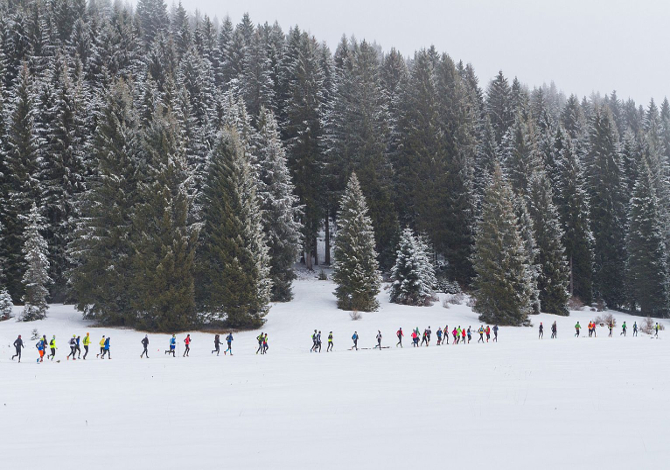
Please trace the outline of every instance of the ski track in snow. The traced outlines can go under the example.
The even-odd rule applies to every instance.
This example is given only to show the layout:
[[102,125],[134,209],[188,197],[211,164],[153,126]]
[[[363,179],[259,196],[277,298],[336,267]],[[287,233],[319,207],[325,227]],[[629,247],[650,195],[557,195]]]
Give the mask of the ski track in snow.
[[[533,328],[500,328],[500,343],[477,344],[478,317],[465,305],[443,309],[441,300],[432,307],[409,307],[389,304],[387,290],[380,294],[381,309],[353,323],[348,312],[336,309],[333,283],[302,278],[294,284],[295,300],[273,306],[264,329],[269,335],[269,354],[255,355],[257,332],[236,333],[232,356],[212,356],[213,334],[192,333],[191,358],[182,358],[184,333],[178,335],[178,358],[165,357],[169,335],[150,334],[150,359],[140,359],[142,333],[130,330],[91,327],[71,306],[52,305],[47,320],[29,323],[0,322],[0,469],[36,468],[175,469],[227,468],[232,469],[404,469],[412,466],[515,469],[661,469],[669,467],[670,357],[664,330],[657,341],[644,334],[632,338],[632,323],[643,319],[614,312],[618,324],[613,338],[607,338],[607,328],[598,328],[598,338],[574,338],[574,324],[578,319],[583,327],[599,314],[590,311],[572,312],[570,317],[532,316]],[[36,364],[37,351],[29,338],[33,327],[49,338],[56,333],[60,363]],[[437,327],[473,327],[473,341],[468,345],[435,347]],[[90,331],[92,343],[88,361],[64,361],[70,349],[66,343],[73,333],[83,336]],[[411,348],[409,334],[416,327],[433,329],[430,348]],[[385,350],[348,351],[354,329],[360,334],[359,347],[373,347],[378,328],[383,332]],[[94,358],[102,334],[111,335],[111,361]],[[19,332],[26,341],[22,364],[11,361],[13,342]],[[310,354],[312,329],[320,328],[324,342],[322,354]],[[400,325],[405,332],[405,349],[395,348],[395,332]],[[334,332],[335,352],[326,353],[328,331]],[[550,324],[557,320],[558,340],[550,340]],[[546,338],[537,340],[537,325],[543,320]],[[629,326],[628,338],[619,336],[624,318]]]

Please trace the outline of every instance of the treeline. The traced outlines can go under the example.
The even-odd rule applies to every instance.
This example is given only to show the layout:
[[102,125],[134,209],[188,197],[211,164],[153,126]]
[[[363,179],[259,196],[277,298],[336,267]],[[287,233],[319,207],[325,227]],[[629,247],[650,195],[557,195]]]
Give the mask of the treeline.
[[[40,306],[45,301],[74,301],[85,315],[101,322],[165,330],[206,323],[252,328],[262,322],[270,300],[290,300],[293,262],[301,256],[307,267],[330,262],[331,236],[336,233],[349,177],[355,172],[373,232],[375,261],[383,271],[392,271],[403,229],[410,227],[433,260],[444,260],[437,275],[473,288],[482,315],[513,315],[509,323],[521,323],[527,314],[542,311],[566,314],[569,296],[643,314],[668,314],[670,103],[639,107],[612,94],[581,99],[561,95],[554,86],[530,89],[500,73],[482,88],[473,68],[429,47],[407,59],[394,49],[384,53],[377,45],[344,38],[333,51],[296,26],[285,32],[276,24],[255,25],[246,14],[239,24],[188,14],[180,4],[169,11],[163,0],[140,0],[135,11],[118,3],[78,0],[0,1],[0,253],[3,283],[14,302]],[[317,234],[325,233],[325,259],[318,259]],[[49,274],[33,280],[31,263]],[[405,234],[402,247],[418,245]]]

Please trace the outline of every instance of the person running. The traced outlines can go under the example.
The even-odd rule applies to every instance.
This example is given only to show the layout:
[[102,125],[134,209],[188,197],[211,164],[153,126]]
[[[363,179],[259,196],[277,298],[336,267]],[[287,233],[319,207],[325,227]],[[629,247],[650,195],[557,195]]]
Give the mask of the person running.
[[78,359],[81,359],[81,349],[80,345],[81,341],[80,335],[79,334],[76,338],[76,351],[78,354]]
[[622,328],[622,333],[621,331],[620,335],[623,335],[625,338],[627,334],[627,328],[626,323],[627,322],[623,321]]
[[577,323],[575,325],[575,330],[576,332],[575,337],[579,337],[580,336],[580,332],[581,326],[578,320]]
[[543,339],[543,324],[544,323],[540,322],[539,329],[539,339]]
[[69,340],[69,344],[71,351],[66,358],[66,360],[69,360],[70,356],[72,356],[73,360],[76,360],[76,334]]
[[25,347],[22,340],[21,335],[18,335],[18,336],[14,343],[13,344],[16,350],[16,354],[12,356],[12,360],[14,360],[14,358],[18,356],[18,361],[20,364],[21,358],[21,349]]
[[457,345],[460,339],[460,328],[457,329],[456,326],[452,332],[453,336],[453,345]]
[[494,337],[493,342],[498,342],[498,329],[499,329],[497,324],[493,326]]
[[313,345],[311,349],[310,348],[310,352],[316,352],[317,346],[317,330],[315,329],[313,334],[312,335]]
[[359,336],[356,330],[352,336],[353,345],[351,349],[355,349],[358,350],[357,344],[358,342]]
[[328,337],[328,343],[327,352],[329,352],[333,350],[333,333],[334,332],[330,331]]
[[321,352],[322,344],[321,335],[321,331],[318,331],[317,338],[317,348],[319,353]]
[[234,339],[231,331],[229,334],[226,338],[227,346],[227,350],[223,352],[225,356],[227,352],[230,352],[231,357],[233,355],[232,350],[232,342]]
[[484,343],[484,339],[483,336],[485,331],[483,325],[480,325],[480,327],[478,330],[479,336],[478,343],[480,342]]
[[172,354],[174,358],[175,356],[176,358],[176,336],[174,333],[170,339],[169,346],[169,350],[165,350],[165,354]]
[[98,354],[96,354],[96,359],[104,354],[105,344],[105,335],[102,335],[102,337],[99,343],[100,349],[100,353]]
[[212,355],[215,351],[217,354],[217,356],[219,356],[220,350],[220,335],[218,334],[216,334],[214,340],[214,345],[215,349],[211,351]]
[[588,334],[590,338],[592,336],[593,328],[593,322],[591,321],[589,321],[588,326]]
[[612,321],[611,320],[608,324],[609,333],[608,337],[612,337],[613,328],[614,326],[614,322]]
[[592,327],[593,327],[593,337],[597,337],[597,324],[594,320]]
[[56,344],[56,337],[54,334],[51,340],[50,339],[49,345],[51,353],[47,358],[53,361],[57,347]]
[[633,329],[633,337],[636,337],[638,334],[638,327],[636,322],[634,322]]
[[258,348],[256,352],[256,354],[257,354],[263,350],[263,344],[264,334],[262,331],[261,334],[258,336],[256,338],[258,342]]
[[442,342],[443,331],[442,331],[441,327],[438,327],[438,329],[436,333],[437,339],[437,345],[440,346]]
[[85,337],[83,340],[83,344],[85,352],[84,355],[83,359],[85,360],[89,351],[90,339],[89,333],[87,332]]
[[183,354],[183,357],[189,357],[191,340],[190,335],[191,334],[187,334],[186,338],[184,340],[185,346],[185,350]]
[[108,336],[105,340],[104,345],[104,349],[101,357],[103,360],[106,355],[108,359],[111,359],[110,340],[112,338]]
[[148,335],[144,335],[146,336],[141,340],[141,343],[143,347],[143,351],[140,357],[142,358],[146,355],[147,358],[149,358],[148,353],[148,348],[149,342]]
[[469,344],[471,340],[472,336],[471,330],[471,326],[469,326],[467,330],[467,343]]
[[445,341],[448,346],[449,342],[449,332],[448,325],[446,325],[443,330],[444,336],[443,341],[443,345]]
[[486,333],[486,342],[488,343],[490,339],[491,328],[488,324],[485,331]]
[[658,338],[658,333],[660,328],[658,323],[657,321],[654,328],[655,330],[655,337]]
[[262,354],[266,354],[269,348],[268,343],[268,335],[269,334],[265,333],[263,339],[263,349]]
[[39,362],[43,362],[44,353],[46,346],[45,339],[41,339],[36,343],[36,347],[38,351],[39,357],[40,358],[36,361]]
[[554,321],[551,327],[551,333],[552,331],[551,339],[553,339],[557,338],[557,326],[556,321]]
[[428,347],[431,340],[432,331],[430,325],[427,330],[427,345]]
[[402,329],[402,327],[400,327],[397,332],[396,335],[398,339],[398,344],[397,342],[396,347],[400,346],[401,348],[403,347],[402,343],[402,339],[404,335]]
[[424,330],[422,337],[421,344],[422,347],[424,343],[428,346],[427,341],[427,330]]
[[377,348],[382,349],[381,343],[382,341],[382,335],[380,330],[378,330],[378,333],[376,337],[377,341],[377,345],[372,349]]
[[412,343],[413,347],[418,347],[418,336],[415,330],[412,330],[411,339],[412,337]]

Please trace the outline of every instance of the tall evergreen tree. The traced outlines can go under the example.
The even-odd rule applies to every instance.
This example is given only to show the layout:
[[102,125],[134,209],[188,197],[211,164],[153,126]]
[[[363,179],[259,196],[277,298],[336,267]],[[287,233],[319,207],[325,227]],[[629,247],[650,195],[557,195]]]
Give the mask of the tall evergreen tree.
[[41,161],[39,151],[39,136],[34,126],[37,109],[37,99],[33,79],[25,63],[22,68],[13,94],[14,98],[10,111],[10,118],[7,131],[7,158],[6,200],[2,209],[4,232],[3,252],[0,256],[5,258],[6,264],[4,271],[7,278],[7,287],[15,302],[20,300],[24,292],[22,282],[25,269],[22,248],[25,223],[20,216],[28,213],[33,203],[40,204],[40,171]]
[[630,229],[626,240],[628,257],[627,268],[627,282],[631,297],[629,301],[634,311],[638,311],[643,315],[658,317],[667,317],[670,311],[669,282],[669,275],[667,261],[667,251],[658,200],[656,196],[650,169],[645,159],[640,162],[639,176],[634,188],[631,200],[631,206],[629,223]]
[[503,137],[514,122],[515,111],[512,101],[512,92],[507,79],[501,70],[498,74],[491,82],[487,90],[486,109],[489,118],[493,127],[498,145],[502,142]]
[[96,176],[83,196],[81,216],[78,223],[77,234],[70,247],[70,256],[76,262],[70,279],[77,307],[86,317],[94,319],[103,324],[118,325],[126,324],[128,314],[132,311],[130,293],[132,280],[130,275],[133,251],[130,241],[133,237],[132,216],[138,197],[138,172],[141,166],[138,116],[134,107],[128,85],[123,81],[117,81],[109,92],[97,120],[98,124],[92,146],[96,163]]
[[188,192],[185,149],[178,139],[180,134],[174,117],[170,112],[159,108],[148,127],[143,131],[141,152],[146,163],[138,189],[139,200],[132,217],[134,231],[132,241],[132,266],[133,280],[129,294],[132,308],[136,313],[136,326],[149,330],[169,332],[185,329],[196,324],[194,289],[194,261],[197,232],[187,221],[191,197]]
[[338,216],[338,230],[335,246],[335,262],[333,278],[337,286],[335,291],[338,307],[345,310],[375,311],[379,306],[376,296],[380,291],[381,279],[378,269],[377,254],[374,248],[374,232],[371,219],[367,214],[368,210],[364,195],[358,180],[354,172],[351,177],[341,201]]
[[557,166],[558,174],[557,182],[558,190],[555,198],[563,227],[563,243],[570,270],[570,282],[569,291],[571,295],[580,299],[587,304],[591,303],[593,295],[592,283],[593,273],[593,235],[590,228],[589,214],[589,199],[586,187],[585,175],[572,140],[567,138],[558,156]]
[[591,124],[590,139],[590,151],[588,155],[587,175],[589,184],[591,207],[591,225],[595,239],[594,252],[595,256],[594,295],[598,298],[604,300],[611,309],[623,306],[625,302],[625,293],[622,288],[625,278],[625,234],[624,229],[625,205],[622,189],[622,181],[620,157],[617,131],[608,108],[596,108]]
[[271,291],[270,258],[263,231],[262,218],[254,184],[250,163],[241,146],[237,133],[234,129],[228,128],[222,132],[213,149],[205,192],[204,223],[198,253],[198,279],[196,294],[199,307],[213,323],[224,323],[228,326],[239,328],[255,328],[261,326],[268,311]]
[[23,217],[26,221],[26,227],[24,236],[23,253],[25,257],[26,269],[22,280],[24,288],[24,294],[22,300],[24,307],[20,319],[24,321],[33,321],[45,318],[49,307],[47,303],[48,290],[47,286],[51,281],[48,275],[49,266],[47,242],[40,232],[44,230],[46,224],[44,218],[40,213],[37,205],[33,203],[28,215]]
[[523,245],[513,204],[514,196],[510,186],[505,180],[501,170],[498,166],[492,176],[492,181],[484,196],[481,219],[479,223],[475,241],[475,252],[473,256],[473,263],[476,274],[474,285],[475,311],[479,313],[482,322],[506,325],[521,325],[525,323],[529,314],[532,313],[533,279],[531,262]]
[[563,315],[569,315],[567,304],[568,298],[569,271],[564,248],[562,244],[563,232],[560,223],[558,212],[553,202],[553,194],[548,176],[542,171],[536,171],[531,178],[529,196],[529,211],[533,221],[533,226],[537,248],[537,256],[535,262],[539,267],[538,288],[542,312]]
[[257,160],[256,167],[258,188],[257,193],[263,216],[263,225],[269,250],[271,268],[270,275],[272,282],[272,301],[289,301],[292,297],[291,281],[296,278],[293,268],[301,248],[301,226],[299,220],[302,211],[289,172],[284,148],[280,140],[279,129],[273,113],[266,108],[262,108],[258,120]]

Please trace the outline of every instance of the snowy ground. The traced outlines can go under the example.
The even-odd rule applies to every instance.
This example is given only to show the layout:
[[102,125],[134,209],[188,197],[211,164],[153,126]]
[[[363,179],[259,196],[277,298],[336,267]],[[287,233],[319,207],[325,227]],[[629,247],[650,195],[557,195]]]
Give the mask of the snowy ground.
[[[166,358],[167,336],[150,335],[151,359],[139,360],[141,332],[91,328],[70,306],[52,306],[47,320],[26,325],[12,320],[0,323],[0,469],[36,468],[173,469],[398,469],[415,467],[525,469],[668,469],[670,418],[670,342],[662,331],[660,341],[644,335],[608,338],[606,328],[598,328],[598,339],[575,338],[572,326],[579,319],[584,327],[596,313],[575,311],[569,319],[544,315],[533,318],[534,328],[501,328],[499,344],[473,344],[415,349],[395,349],[394,333],[400,325],[409,334],[411,327],[479,326],[476,315],[466,306],[414,308],[388,304],[386,292],[379,297],[383,308],[354,322],[335,306],[332,283],[303,278],[296,282],[294,302],[273,306],[265,329],[269,334],[269,355],[255,355],[255,332],[240,333],[235,337],[233,357],[212,357],[213,335],[194,332],[191,358]],[[60,363],[36,364],[35,342],[28,339],[22,364],[11,363],[12,343],[19,332],[27,339],[34,327],[42,334],[57,334]],[[95,346],[102,334],[111,335],[113,360],[95,360],[95,348],[87,361],[65,361],[68,337],[90,331]],[[335,332],[335,353],[309,354],[312,329]],[[377,329],[381,329],[390,350],[349,351],[353,329],[359,330],[361,346],[372,347]],[[550,341],[549,324],[557,319],[559,339]],[[545,340],[538,340],[536,327],[542,320],[546,328]],[[619,324],[625,319],[631,328],[635,319],[616,313]]]

